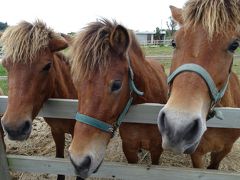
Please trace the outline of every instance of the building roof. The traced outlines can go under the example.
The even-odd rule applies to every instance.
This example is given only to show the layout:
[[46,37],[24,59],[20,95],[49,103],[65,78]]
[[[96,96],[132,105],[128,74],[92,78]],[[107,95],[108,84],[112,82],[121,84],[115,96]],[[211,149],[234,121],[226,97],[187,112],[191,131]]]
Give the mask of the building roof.
[[152,34],[151,35],[156,33],[154,32],[148,32],[150,31],[141,32],[135,31],[136,36],[137,35],[139,35],[143,34],[141,35],[145,34],[144,35],[148,34]]
[[[135,34],[138,35],[148,35],[148,34],[152,35],[156,34],[156,32],[152,32],[146,31],[142,32],[138,31],[135,31]],[[160,33],[161,34],[166,34],[166,31],[165,30],[161,30]]]

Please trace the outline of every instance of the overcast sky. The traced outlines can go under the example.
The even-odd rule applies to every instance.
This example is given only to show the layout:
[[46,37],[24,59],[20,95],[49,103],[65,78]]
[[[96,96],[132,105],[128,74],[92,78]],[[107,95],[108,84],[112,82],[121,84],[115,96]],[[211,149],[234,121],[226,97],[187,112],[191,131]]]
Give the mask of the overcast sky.
[[78,31],[88,23],[96,20],[96,18],[105,17],[109,19],[115,19],[130,29],[142,31],[154,31],[156,27],[160,27],[166,28],[166,21],[171,14],[170,13],[169,5],[174,5],[178,7],[182,7],[186,0],[116,0],[1,0],[0,21],[2,22],[6,22],[10,25],[14,25],[22,20],[32,22],[36,19],[42,20],[55,30],[61,32],[67,33],[68,32],[74,32]]

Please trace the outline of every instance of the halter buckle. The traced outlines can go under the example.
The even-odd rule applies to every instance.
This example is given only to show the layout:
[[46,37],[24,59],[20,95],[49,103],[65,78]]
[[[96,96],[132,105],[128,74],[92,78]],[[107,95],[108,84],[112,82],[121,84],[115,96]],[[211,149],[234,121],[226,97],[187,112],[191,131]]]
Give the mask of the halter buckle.
[[107,130],[111,133],[114,133],[114,129],[115,128],[111,127]]

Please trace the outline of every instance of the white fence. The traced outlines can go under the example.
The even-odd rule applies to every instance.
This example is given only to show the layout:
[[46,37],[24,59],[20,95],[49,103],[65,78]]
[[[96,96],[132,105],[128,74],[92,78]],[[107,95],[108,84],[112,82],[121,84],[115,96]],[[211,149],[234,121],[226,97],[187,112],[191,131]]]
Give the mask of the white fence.
[[146,46],[160,46],[158,45],[170,46],[171,45],[171,41],[173,40],[169,39],[167,40],[155,40],[141,41],[141,45]]
[[[104,162],[97,173],[92,175],[94,177],[98,177],[133,180],[141,179],[156,180],[156,179],[167,180],[175,179],[182,180],[193,180],[197,179],[206,180],[240,180],[240,173],[234,173],[209,170],[190,169],[182,168],[162,168],[158,166],[131,165],[120,163],[114,163]],[[68,159],[61,159],[45,157],[10,155],[5,156],[3,148],[0,141],[0,179],[8,180],[10,177],[8,173],[8,169],[14,171],[27,172],[46,173],[55,174],[76,175],[73,168]],[[77,110],[77,100],[72,100],[50,99],[44,105],[39,115],[39,116],[50,117],[69,118],[73,118]],[[136,105],[131,107],[126,117],[125,122],[151,123],[155,124],[158,111],[164,106],[159,104],[142,104],[140,105]],[[240,128],[240,108],[217,108],[222,111],[225,118],[225,120],[212,119],[207,122],[208,126],[215,127],[236,128]],[[7,101],[7,96],[0,96],[0,113],[5,112]]]

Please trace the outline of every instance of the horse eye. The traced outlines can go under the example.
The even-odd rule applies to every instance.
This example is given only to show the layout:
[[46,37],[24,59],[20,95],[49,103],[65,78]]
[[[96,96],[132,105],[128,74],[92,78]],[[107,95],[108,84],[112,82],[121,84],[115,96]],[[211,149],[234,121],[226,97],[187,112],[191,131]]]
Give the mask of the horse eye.
[[111,88],[111,92],[113,92],[119,90],[121,88],[122,84],[121,80],[115,80],[112,84]]
[[42,71],[46,72],[49,71],[50,67],[51,68],[52,63],[51,62],[47,64],[43,67]]
[[239,46],[239,45],[238,41],[235,41],[231,44],[230,45],[228,48],[229,51],[233,53],[234,53],[234,52]]
[[176,48],[176,44],[175,40],[172,40],[171,43],[172,47],[175,48]]

